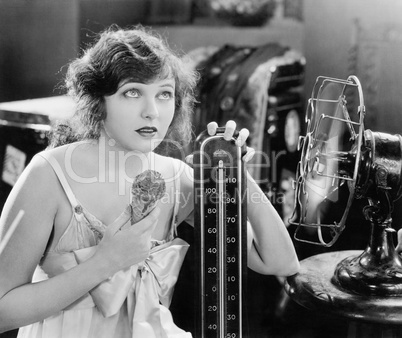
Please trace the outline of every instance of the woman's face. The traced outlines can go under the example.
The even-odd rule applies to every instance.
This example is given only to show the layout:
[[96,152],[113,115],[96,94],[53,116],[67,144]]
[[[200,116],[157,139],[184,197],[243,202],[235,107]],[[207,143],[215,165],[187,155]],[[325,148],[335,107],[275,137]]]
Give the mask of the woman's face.
[[127,151],[139,151],[145,153],[152,151],[160,144],[165,136],[174,116],[175,106],[175,83],[174,79],[159,79],[147,84],[136,82],[123,81],[119,86],[117,92],[110,96],[105,96],[106,114],[106,118],[104,122],[105,131],[108,136],[116,141],[117,145]]

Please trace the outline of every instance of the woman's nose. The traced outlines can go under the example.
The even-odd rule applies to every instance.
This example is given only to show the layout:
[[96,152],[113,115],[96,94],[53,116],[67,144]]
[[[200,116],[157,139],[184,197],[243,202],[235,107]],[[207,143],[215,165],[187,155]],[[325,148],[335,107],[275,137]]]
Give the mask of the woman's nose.
[[147,100],[143,108],[142,115],[144,118],[153,120],[159,116],[159,114],[157,106],[155,100],[151,99]]

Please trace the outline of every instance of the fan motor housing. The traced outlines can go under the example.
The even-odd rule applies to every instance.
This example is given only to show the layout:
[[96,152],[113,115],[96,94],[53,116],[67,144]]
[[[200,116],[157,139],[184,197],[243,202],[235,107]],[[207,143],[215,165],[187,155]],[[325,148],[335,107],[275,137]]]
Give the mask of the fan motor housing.
[[376,199],[378,189],[387,189],[393,201],[401,197],[402,191],[402,137],[398,134],[393,135],[388,133],[376,132],[369,130],[365,130],[364,135],[364,141],[362,146],[361,169],[356,188],[356,197],[362,197],[363,196]]

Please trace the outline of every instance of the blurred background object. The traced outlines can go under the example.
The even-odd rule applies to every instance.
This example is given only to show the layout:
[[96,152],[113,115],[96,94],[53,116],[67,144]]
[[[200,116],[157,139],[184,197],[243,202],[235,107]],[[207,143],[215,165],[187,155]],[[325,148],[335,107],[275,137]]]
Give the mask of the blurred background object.
[[209,0],[212,12],[217,17],[222,19],[235,26],[261,26],[265,24],[273,17],[276,6],[275,0]]

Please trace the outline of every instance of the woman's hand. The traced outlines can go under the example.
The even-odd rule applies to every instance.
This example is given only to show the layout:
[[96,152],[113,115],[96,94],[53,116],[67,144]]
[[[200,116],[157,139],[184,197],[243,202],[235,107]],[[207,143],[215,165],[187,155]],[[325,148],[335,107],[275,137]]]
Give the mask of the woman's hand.
[[156,207],[148,215],[138,222],[132,225],[130,224],[131,212],[130,205],[121,216],[117,220],[107,227],[103,238],[97,247],[96,255],[101,255],[103,260],[109,263],[113,273],[138,263],[146,259],[149,255],[151,247],[151,238],[159,217],[160,209]]
[[[230,142],[236,130],[236,124],[233,120],[229,120],[225,126],[224,139]],[[245,144],[247,139],[249,135],[249,129],[244,128],[239,131],[239,134],[236,140],[236,144],[241,147]],[[246,153],[242,158],[244,162],[249,162],[253,157],[255,153],[254,148],[246,147]],[[215,135],[217,131],[218,125],[216,122],[210,122],[207,126],[207,131],[210,136]],[[186,163],[191,166],[193,163],[193,155],[191,154],[186,157]]]
[[[225,126],[225,131],[223,136],[225,140],[230,141],[233,137],[236,130],[236,123],[232,120],[228,120]],[[247,139],[249,136],[249,130],[245,128],[240,130],[236,140],[236,144],[241,147],[245,144]],[[217,122],[210,122],[207,127],[208,134],[212,136],[216,134],[218,126]],[[243,157],[243,161],[246,162],[250,161],[254,157],[255,151],[253,148],[247,147],[247,152]]]

